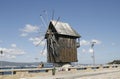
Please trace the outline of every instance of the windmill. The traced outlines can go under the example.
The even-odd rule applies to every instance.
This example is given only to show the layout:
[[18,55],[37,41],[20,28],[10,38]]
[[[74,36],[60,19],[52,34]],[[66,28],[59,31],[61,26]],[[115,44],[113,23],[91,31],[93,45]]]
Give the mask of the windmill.
[[[58,18],[57,22],[56,20],[52,20],[50,21],[47,29],[45,35],[46,42],[47,48],[47,62],[49,63],[53,63],[58,65],[61,66],[68,63],[70,64],[72,62],[76,62],[78,61],[77,56],[77,48],[80,47],[79,41],[80,41],[79,39],[81,36],[67,23],[59,21],[60,18]],[[44,25],[45,25],[45,21],[44,23],[43,18],[40,19],[42,20]],[[45,48],[45,46],[43,49],[44,52]]]

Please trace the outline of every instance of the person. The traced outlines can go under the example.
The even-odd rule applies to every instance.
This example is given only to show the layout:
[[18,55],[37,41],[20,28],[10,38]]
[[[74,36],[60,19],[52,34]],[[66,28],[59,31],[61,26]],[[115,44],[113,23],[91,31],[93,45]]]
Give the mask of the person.
[[38,67],[39,68],[43,68],[44,67],[44,63],[42,62],[41,62]]
[[56,72],[55,66],[52,70],[52,75],[55,75],[55,70]]

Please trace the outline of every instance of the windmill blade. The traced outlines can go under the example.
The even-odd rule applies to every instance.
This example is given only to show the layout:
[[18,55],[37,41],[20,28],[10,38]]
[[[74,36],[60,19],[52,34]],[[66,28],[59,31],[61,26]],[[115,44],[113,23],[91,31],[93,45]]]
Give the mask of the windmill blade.
[[51,38],[57,45],[58,47],[59,45],[56,40],[54,34]]
[[54,11],[53,9],[52,16],[52,21],[54,18]]
[[54,49],[53,44],[52,42],[50,46],[51,50],[51,53],[53,61],[56,62],[56,55]]
[[37,33],[42,34],[40,33],[45,33],[46,28],[45,30],[44,27],[43,28],[41,24],[39,31],[38,29]]
[[44,36],[45,34],[45,32],[39,32],[37,33],[41,36]]
[[49,36],[47,41],[48,45],[47,44],[48,54],[48,61],[51,62],[55,62],[55,57],[53,53],[53,49],[52,49],[50,36]]
[[59,45],[56,40],[54,35],[51,35],[51,40],[50,38],[51,42],[51,46],[53,53],[54,56],[58,57],[57,47],[55,46],[59,46]]
[[41,40],[38,44],[35,45],[38,46],[46,39],[44,38],[42,39]]
[[46,16],[45,15],[46,18],[47,24],[48,26],[48,19],[49,21],[48,16],[48,14],[46,10],[42,11],[44,12]]
[[45,41],[45,44],[42,50],[41,54],[43,55],[45,51],[47,43]]
[[52,49],[53,55],[55,55],[54,50],[53,44],[53,40],[51,38],[50,41],[50,46]]
[[55,57],[58,57],[59,55],[58,51],[58,47],[56,43],[53,43],[54,53]]
[[59,46],[55,37],[53,33],[51,31],[48,35],[48,39],[47,40],[48,44],[47,48],[48,46],[48,60],[52,62],[54,62],[58,61],[58,55],[59,57],[58,50],[58,46]]
[[46,29],[47,27],[47,25],[44,20],[42,15],[40,15],[41,20],[43,24],[45,27]]
[[44,32],[38,32],[36,36],[37,37],[45,37],[46,32],[42,31]]
[[60,18],[59,16],[55,24],[56,27],[56,25],[60,19]]

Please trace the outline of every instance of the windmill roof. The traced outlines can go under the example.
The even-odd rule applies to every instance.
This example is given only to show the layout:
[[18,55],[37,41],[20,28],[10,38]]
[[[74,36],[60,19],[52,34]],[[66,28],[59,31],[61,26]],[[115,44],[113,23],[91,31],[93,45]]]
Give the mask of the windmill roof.
[[54,26],[55,28],[58,33],[59,34],[63,35],[67,35],[71,36],[80,37],[80,35],[67,23],[56,21],[52,20],[51,23],[53,24],[53,28]]

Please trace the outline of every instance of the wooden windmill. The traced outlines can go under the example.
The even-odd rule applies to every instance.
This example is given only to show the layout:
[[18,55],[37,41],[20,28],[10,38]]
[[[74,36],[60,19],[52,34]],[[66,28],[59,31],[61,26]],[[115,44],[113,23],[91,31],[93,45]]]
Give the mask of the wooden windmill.
[[[81,37],[68,23],[61,22],[52,20],[53,21],[50,21],[47,31],[45,35],[45,39],[47,40],[47,61],[50,63],[55,63],[61,65],[68,63],[75,62],[77,62],[78,61],[77,56],[77,48],[81,45],[78,43],[79,42],[79,38]],[[76,41],[78,40],[78,42]]]

